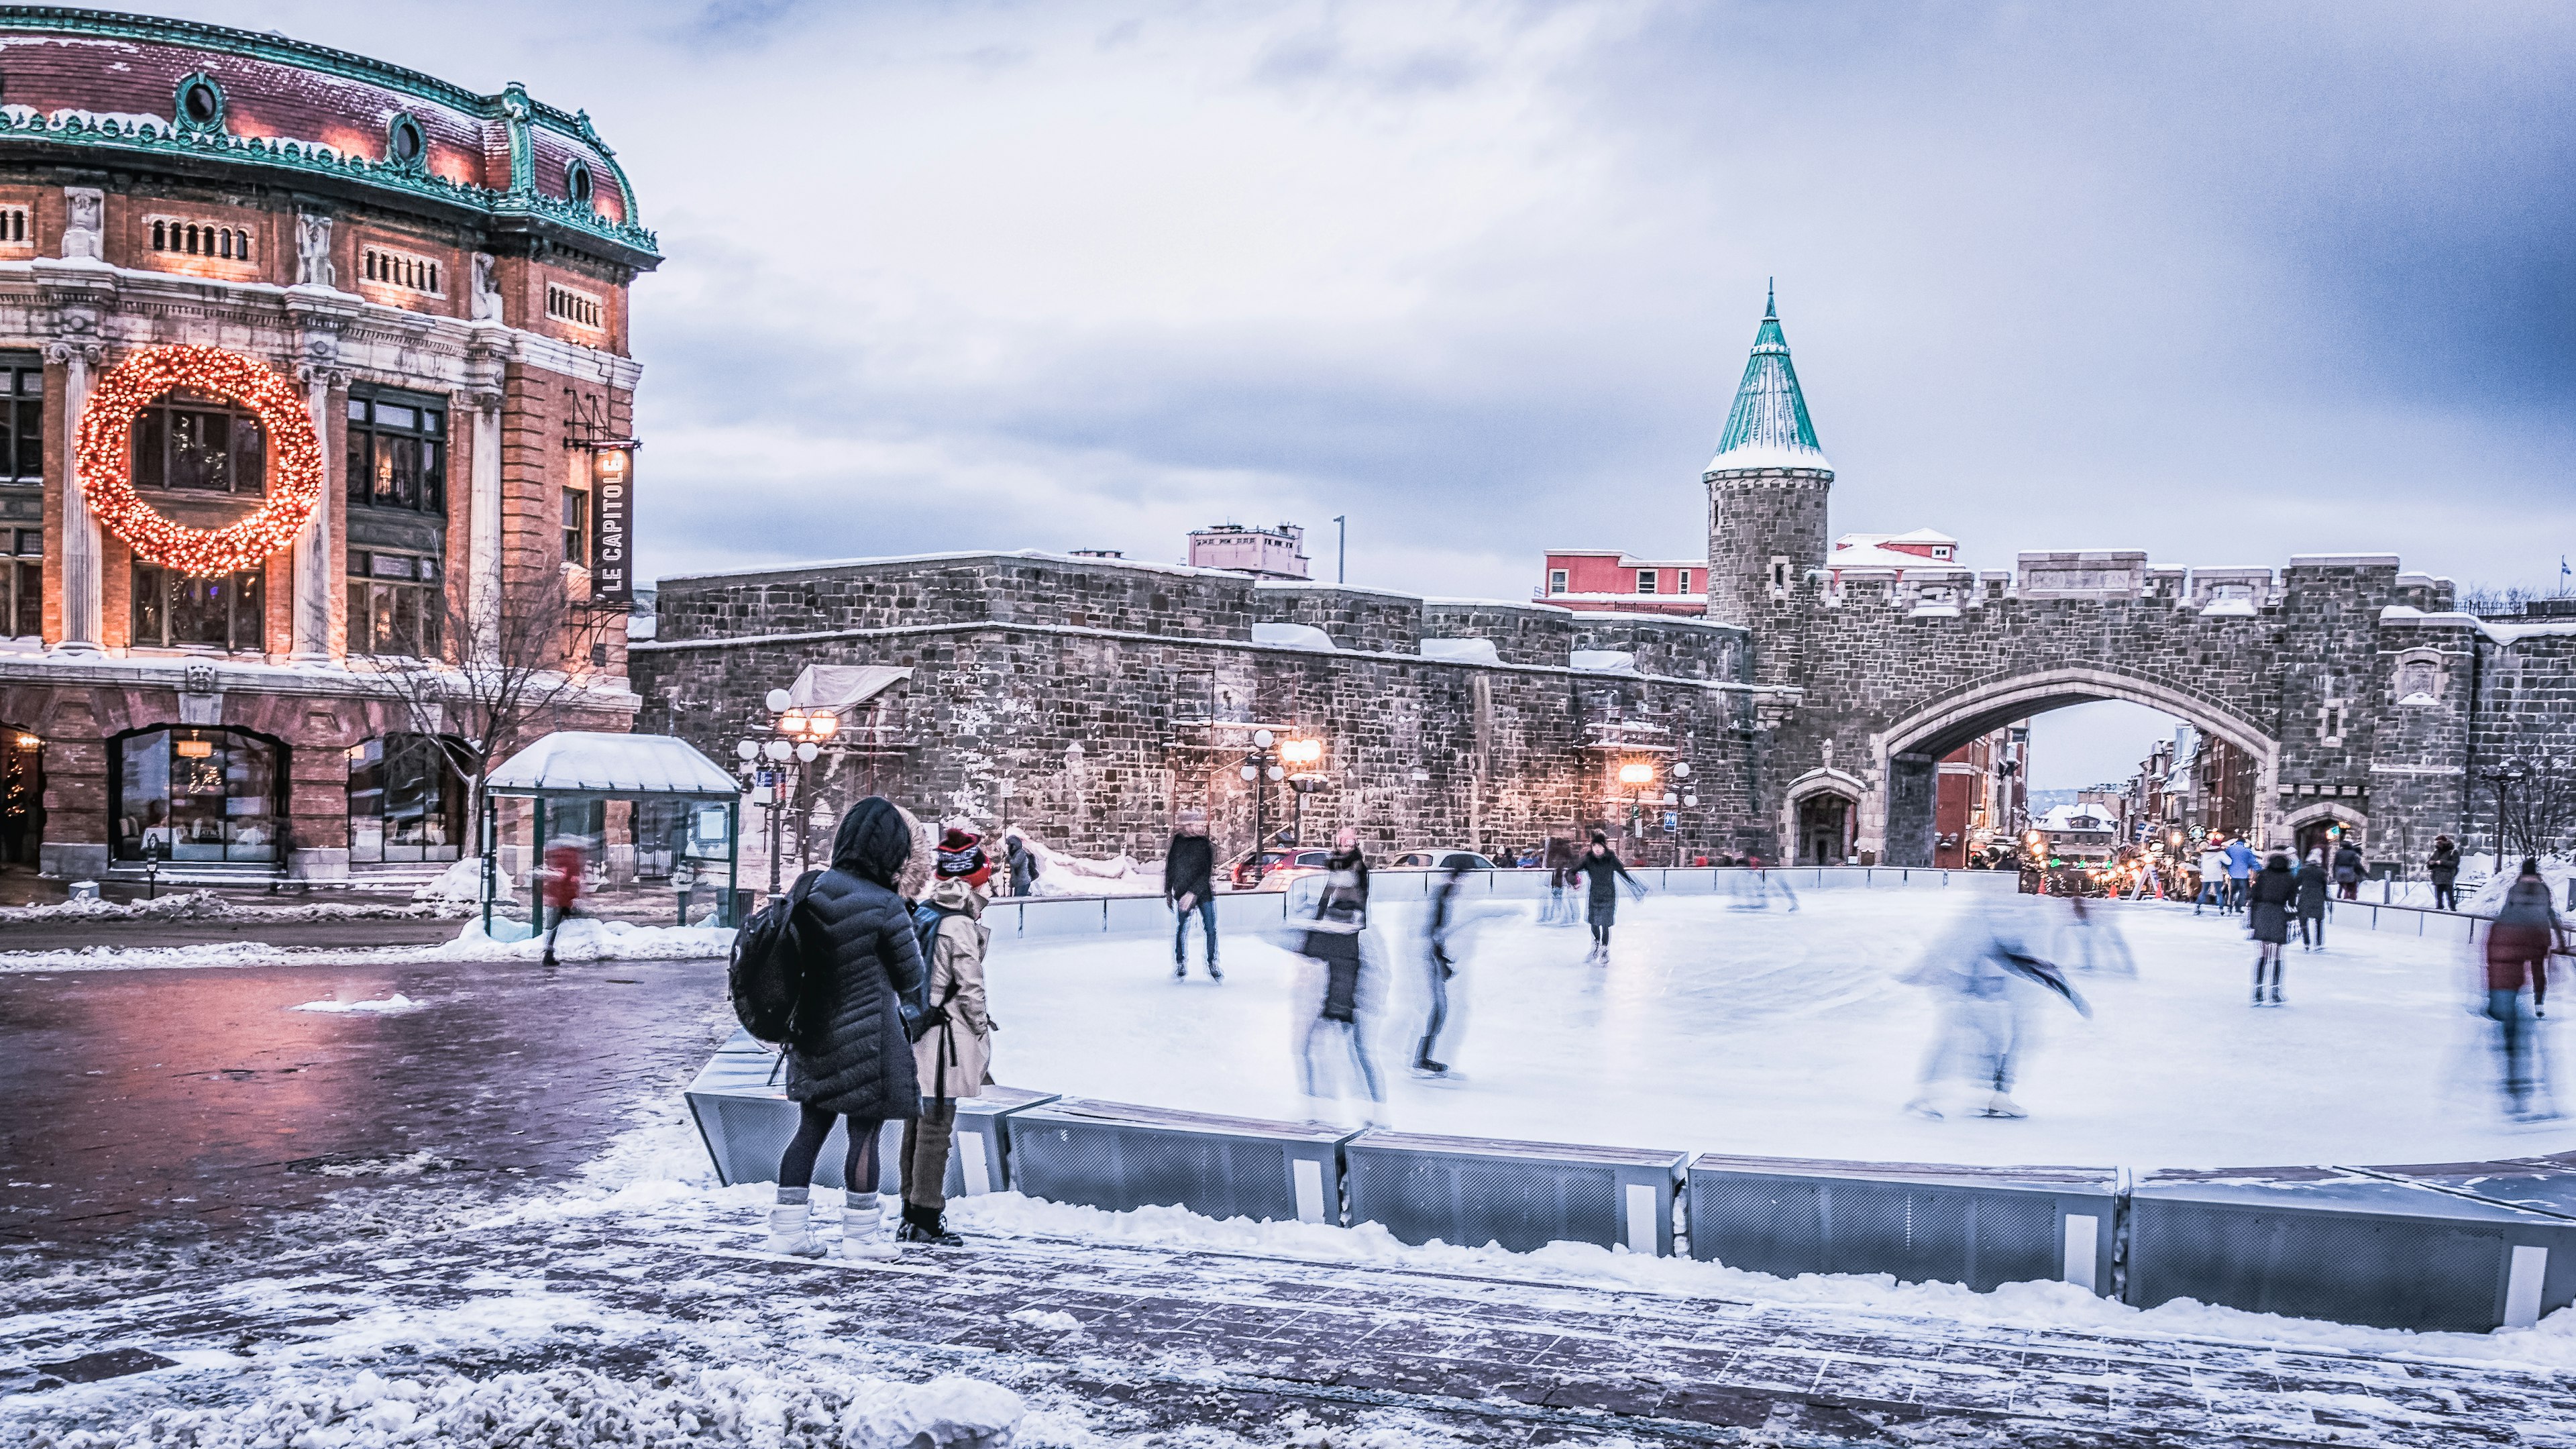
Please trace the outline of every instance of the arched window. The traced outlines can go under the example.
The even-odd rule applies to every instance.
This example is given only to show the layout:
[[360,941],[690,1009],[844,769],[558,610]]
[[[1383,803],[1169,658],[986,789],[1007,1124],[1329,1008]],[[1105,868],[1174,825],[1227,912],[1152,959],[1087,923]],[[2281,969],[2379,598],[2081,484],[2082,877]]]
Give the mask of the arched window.
[[285,856],[280,832],[285,820],[286,747],[282,743],[244,731],[210,727],[154,726],[110,738],[110,802],[116,859],[140,862],[149,851],[171,861],[275,864]]

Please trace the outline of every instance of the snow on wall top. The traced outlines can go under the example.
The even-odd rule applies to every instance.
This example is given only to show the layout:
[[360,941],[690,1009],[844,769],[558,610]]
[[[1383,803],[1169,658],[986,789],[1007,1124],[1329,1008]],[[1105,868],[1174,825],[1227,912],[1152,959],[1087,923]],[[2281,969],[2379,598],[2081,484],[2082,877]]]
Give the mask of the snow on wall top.
[[487,788],[498,793],[562,795],[669,795],[731,799],[741,794],[741,782],[685,741],[670,736],[558,730],[520,751],[492,772]]

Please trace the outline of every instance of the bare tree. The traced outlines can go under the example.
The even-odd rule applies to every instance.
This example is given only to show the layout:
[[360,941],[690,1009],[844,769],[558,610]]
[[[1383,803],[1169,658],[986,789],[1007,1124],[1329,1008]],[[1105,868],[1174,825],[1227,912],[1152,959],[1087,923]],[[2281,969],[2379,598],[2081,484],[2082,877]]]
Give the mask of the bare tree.
[[[2484,776],[2493,792],[2502,843],[2511,856],[2541,858],[2558,852],[2576,829],[2576,759],[2531,758],[2510,760]],[[2499,869],[2510,869],[2510,860],[2500,861]]]
[[2458,587],[2455,593],[2454,606],[2458,611],[2486,617],[2520,616],[2527,601],[2542,596],[2540,591],[2518,585],[2465,584]]
[[383,673],[403,702],[417,732],[435,741],[457,773],[469,782],[468,818],[477,820],[490,768],[523,746],[572,720],[587,699],[607,629],[624,623],[624,612],[574,602],[562,574],[551,572],[507,579],[487,601],[446,600],[443,621],[444,659],[388,658],[381,661]]

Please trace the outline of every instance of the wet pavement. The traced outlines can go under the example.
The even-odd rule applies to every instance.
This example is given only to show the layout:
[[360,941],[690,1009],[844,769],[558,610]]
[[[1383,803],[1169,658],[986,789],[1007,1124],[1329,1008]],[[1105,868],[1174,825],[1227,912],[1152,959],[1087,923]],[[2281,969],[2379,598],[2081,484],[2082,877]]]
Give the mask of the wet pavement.
[[[292,1215],[338,1196],[405,1184],[504,1192],[565,1175],[596,1155],[646,1097],[686,1082],[730,1026],[721,961],[578,963],[549,970],[526,962],[0,973],[0,1184],[0,1244],[21,1251],[45,1245],[49,1261],[147,1240],[162,1246],[215,1237],[251,1244],[264,1235],[294,1237]],[[396,1014],[296,1011],[302,1003],[385,1000],[400,993],[422,1009]],[[384,944],[413,922],[360,922]]]

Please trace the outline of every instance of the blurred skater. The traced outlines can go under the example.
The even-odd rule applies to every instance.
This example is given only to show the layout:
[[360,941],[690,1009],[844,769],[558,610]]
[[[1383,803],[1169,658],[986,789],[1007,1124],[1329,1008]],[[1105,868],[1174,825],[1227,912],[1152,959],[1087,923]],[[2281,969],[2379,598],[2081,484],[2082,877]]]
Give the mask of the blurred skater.
[[2427,872],[2431,882],[2435,909],[2455,912],[2458,908],[2456,885],[2461,863],[2459,848],[2450,836],[2437,836],[2427,860]]
[[1461,888],[1469,869],[1465,855],[1454,855],[1433,889],[1429,911],[1425,959],[1429,1006],[1425,1028],[1416,1051],[1412,1070],[1421,1075],[1440,1078],[1450,1075],[1449,1067],[1434,1056],[1448,1018],[1448,983],[1456,974],[1457,950],[1463,935]]
[[1207,833],[1207,819],[1203,809],[1182,810],[1167,852],[1164,873],[1164,892],[1177,920],[1174,941],[1174,980],[1186,978],[1186,946],[1192,914],[1197,914],[1203,929],[1205,966],[1211,981],[1223,981],[1219,963],[1212,848]]
[[2229,841],[2225,847],[2226,869],[2228,884],[2228,914],[2240,913],[2246,909],[2250,878],[2255,872],[2258,862],[2255,854],[2241,837]]
[[1323,996],[1316,1018],[1308,1024],[1300,1045],[1301,1078],[1306,1095],[1313,1100],[1326,1097],[1317,1058],[1323,1038],[1337,1037],[1366,1093],[1368,1120],[1374,1125],[1382,1115],[1383,1089],[1357,1016],[1364,960],[1361,936],[1368,923],[1369,874],[1354,830],[1346,827],[1339,832],[1307,931],[1302,953],[1322,965],[1325,975]]
[[2069,897],[2071,919],[2067,933],[2067,949],[2062,953],[2069,964],[2078,969],[2133,977],[2137,974],[2134,958],[2112,912],[2087,907],[2085,896],[2079,895]]
[[1568,906],[1566,894],[1576,857],[1572,844],[1563,837],[1551,835],[1546,842],[1544,860],[1550,873],[1548,902],[1540,917],[1543,924],[1572,925],[1575,918]]
[[2204,841],[2197,863],[2199,890],[2195,898],[2194,915],[2201,915],[2205,906],[2216,905],[2224,915],[2226,908],[2226,874],[2227,860],[2222,839],[2214,834]]
[[2323,950],[2328,878],[2321,849],[2312,849],[2296,873],[2296,913],[2303,950],[2318,951]]
[[2535,1120],[2551,1114],[2534,1106],[2535,1088],[2533,1022],[2524,1016],[2520,994],[2526,982],[2533,988],[2532,1019],[2545,1015],[2545,991],[2549,955],[2568,950],[2566,929],[2557,916],[2536,859],[2526,858],[2489,933],[2486,948],[2487,1014],[2498,1023],[2503,1082],[2508,1109],[2519,1120]]
[[1638,898],[1643,899],[1644,889],[1610,850],[1605,833],[1595,829],[1585,854],[1577,861],[1569,874],[1582,876],[1588,881],[1588,918],[1594,942],[1586,962],[1607,964],[1612,927],[1615,921],[1617,885],[1624,879]]
[[1953,925],[1902,979],[1934,991],[1943,1016],[1922,1068],[1918,1094],[1905,1110],[1937,1120],[1948,1114],[1944,1085],[1963,1081],[1979,1101],[1978,1116],[2021,1119],[2028,1113],[2012,1098],[2017,1050],[2029,1034],[2025,1014],[2034,989],[2054,994],[2087,1017],[2091,1009],[2066,981],[2060,969],[2038,952],[2046,926],[2034,897],[1979,894],[1960,914]]
[[2282,974],[2283,968],[2282,952],[2288,936],[2289,916],[2299,888],[2286,853],[2276,851],[2250,881],[2248,890],[2249,930],[2259,949],[2254,971],[2252,1005],[2263,1006],[2267,967],[2270,981],[2270,1005],[2283,1006]]

